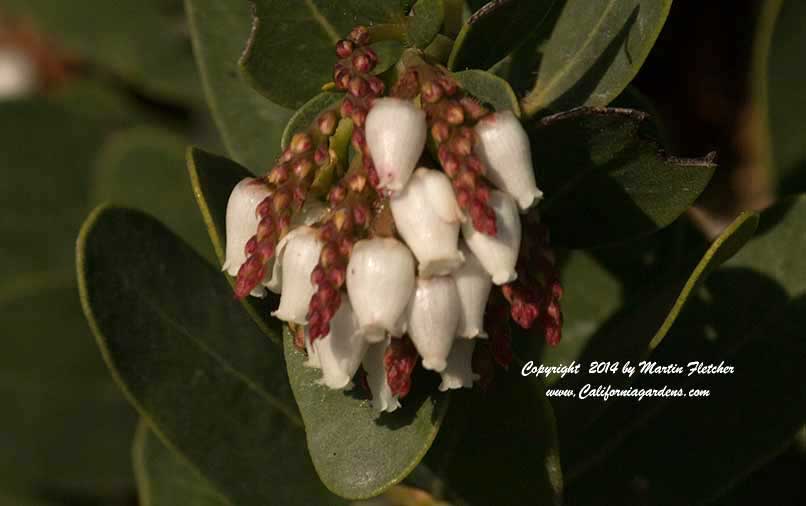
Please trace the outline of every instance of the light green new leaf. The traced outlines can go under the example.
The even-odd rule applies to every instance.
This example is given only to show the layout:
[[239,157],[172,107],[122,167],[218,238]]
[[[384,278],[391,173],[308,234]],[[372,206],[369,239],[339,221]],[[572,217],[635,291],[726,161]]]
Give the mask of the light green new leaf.
[[651,50],[664,24],[672,3],[672,0],[603,0],[592,7],[590,0],[555,0],[548,15],[535,27],[528,39],[508,59],[495,67],[496,71],[511,83],[518,93],[524,93],[522,107],[526,116],[561,111],[581,106],[601,107],[606,105],[613,99],[632,81]]
[[255,88],[276,103],[295,110],[319,92],[322,86],[332,80],[333,67],[336,62],[335,43],[347,35],[355,25],[370,25],[380,23],[394,23],[401,24],[405,22],[401,0],[342,0],[335,2],[328,0],[255,0],[255,20],[252,34],[241,62],[242,69]]
[[177,100],[192,105],[201,103],[202,95],[187,36],[181,0],[83,0],[78,2],[58,0],[3,0],[4,12],[32,20],[35,26],[77,57],[110,70],[119,76],[141,87],[146,93],[170,100]]
[[288,385],[281,350],[260,329],[232,296],[231,288],[222,275],[160,223],[137,211],[102,206],[92,213],[82,229],[78,243],[77,264],[82,304],[105,360],[120,387],[164,443],[185,457],[225,498],[238,505],[338,503],[318,481],[305,448],[304,431]]
[[291,114],[290,110],[274,104],[254,90],[240,75],[238,61],[252,22],[251,9],[248,1],[224,2],[217,0],[184,0],[190,27],[194,50],[208,103],[229,155],[239,163],[258,173],[270,165],[279,152],[279,138],[286,123]]
[[634,237],[650,234],[670,224],[691,206],[707,185],[716,168],[711,155],[702,159],[681,159],[667,156],[661,152],[646,114],[634,110],[609,108],[581,108],[564,113],[560,113],[526,125],[530,136],[538,183],[546,196],[540,207],[541,216],[549,225],[556,243],[572,247],[588,247],[621,242]]
[[188,463],[182,457],[166,447],[148,427],[147,423],[141,420],[138,426],[132,450],[133,464],[140,502],[145,506],[174,506],[178,505],[197,506],[232,506],[233,504],[221,495]]
[[646,485],[642,499],[650,503],[707,504],[789,446],[806,419],[806,373],[803,368],[806,350],[802,332],[806,307],[806,265],[801,254],[806,236],[806,198],[801,196],[778,204],[762,213],[757,235],[700,286],[652,361],[685,365],[694,360],[735,367],[732,375],[644,376],[636,386],[657,388],[667,383],[672,388],[711,390],[708,398],[656,399],[614,401],[603,418],[578,440],[578,446],[587,447],[587,457],[577,468],[569,497],[581,504],[611,504],[615,501],[632,501],[635,473],[619,472],[625,469],[640,470],[640,478]]

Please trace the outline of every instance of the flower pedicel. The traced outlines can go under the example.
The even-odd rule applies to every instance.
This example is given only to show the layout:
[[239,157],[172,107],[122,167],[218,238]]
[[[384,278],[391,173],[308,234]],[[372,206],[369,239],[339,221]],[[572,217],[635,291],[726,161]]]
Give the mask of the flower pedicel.
[[[375,409],[394,412],[411,389],[412,373],[418,364],[441,375],[440,390],[472,387],[474,381],[490,384],[495,362],[506,368],[512,359],[508,318],[522,327],[542,330],[548,343],[555,346],[561,337],[562,315],[559,304],[562,294],[546,229],[532,215],[521,217],[543,197],[535,182],[528,136],[512,111],[492,112],[460,87],[445,68],[425,61],[422,55],[404,60],[391,90],[372,72],[378,62],[368,28],[358,27],[337,44],[333,86],[345,94],[337,105],[320,113],[306,131],[298,132],[264,178],[244,180],[233,189],[227,209],[227,253],[224,271],[236,276],[236,297],[261,296],[265,287],[281,293],[281,305],[272,315],[297,327],[296,345],[309,353],[306,365],[322,369],[322,385],[335,389],[352,388],[354,375],[362,366]],[[347,131],[354,154],[348,164],[346,146],[338,147]]]

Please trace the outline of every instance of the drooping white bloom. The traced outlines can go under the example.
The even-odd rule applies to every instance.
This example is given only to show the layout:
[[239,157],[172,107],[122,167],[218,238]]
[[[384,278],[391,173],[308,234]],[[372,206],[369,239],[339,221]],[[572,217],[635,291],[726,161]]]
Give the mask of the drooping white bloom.
[[472,358],[475,345],[475,340],[458,338],[454,342],[447,360],[447,366],[441,373],[442,382],[439,387],[440,391],[463,388],[472,388],[474,380],[479,379],[479,375],[473,373],[472,368]]
[[386,370],[384,361],[385,353],[391,341],[391,337],[387,337],[381,342],[369,345],[362,362],[363,367],[367,375],[367,382],[372,394],[372,404],[375,409],[381,412],[393,412],[401,406],[397,396],[393,395],[387,380]]
[[463,254],[457,248],[460,226],[463,216],[457,204],[450,180],[444,173],[419,167],[414,173],[406,186],[401,192],[390,199],[390,206],[397,229],[419,262],[419,272],[421,276],[444,275],[450,273],[464,262]]
[[455,281],[450,275],[430,278],[418,278],[416,289],[409,305],[408,318],[408,332],[411,339],[422,358],[423,368],[440,372],[445,369],[448,355],[455,337],[459,319],[460,305]]
[[351,384],[351,380],[361,363],[368,346],[368,344],[357,331],[358,327],[349,301],[345,295],[338,310],[330,322],[330,331],[325,337],[315,340],[308,355],[313,354],[314,358],[311,363],[318,363],[322,371],[322,376],[320,383],[332,389],[342,389],[347,387]]
[[318,356],[315,350],[310,341],[310,337],[306,326],[304,337],[304,344],[307,356],[307,360],[303,364],[304,366],[317,369],[321,369],[321,364]]
[[[246,261],[245,247],[250,238],[256,233],[259,221],[256,211],[257,206],[269,195],[269,190],[263,182],[254,178],[245,178],[238,183],[232,191],[228,201],[226,217],[226,257],[222,269],[232,276],[236,276],[241,266]],[[251,291],[253,296],[265,296],[265,290],[260,286]],[[267,273],[272,271],[271,265]]]
[[272,315],[284,321],[305,325],[310,301],[317,287],[311,282],[311,273],[318,263],[323,244],[319,238],[316,230],[310,227],[303,226],[295,229],[286,235],[278,246],[277,262],[282,270],[283,288],[279,307]]
[[486,166],[486,175],[494,185],[515,198],[521,211],[526,211],[540,200],[543,194],[536,185],[529,138],[520,122],[511,111],[501,111],[481,119],[475,128],[478,138],[476,152],[480,159]]
[[517,279],[515,268],[519,252],[521,237],[521,223],[517,207],[513,198],[501,191],[491,191],[489,203],[496,215],[497,235],[493,237],[475,230],[471,222],[462,225],[462,233],[467,244],[484,268],[492,277],[493,283],[497,285],[505,284]]
[[484,327],[484,315],[492,284],[492,280],[490,276],[466,244],[462,243],[460,248],[465,258],[464,264],[452,274],[456,282],[460,304],[460,313],[457,336],[471,339],[477,337],[488,337]]
[[33,61],[21,50],[9,47],[0,49],[0,100],[7,100],[20,98],[31,95],[36,92],[37,84],[37,70]]
[[425,112],[420,109],[411,101],[394,98],[382,98],[375,101],[367,117],[366,124],[366,141],[380,180],[380,187],[395,192],[402,190],[412,173],[421,155],[425,145],[427,128]]
[[405,332],[405,311],[415,285],[415,268],[414,259],[408,248],[399,241],[389,238],[378,238],[360,241],[354,246],[347,270],[346,283],[349,296],[360,327],[359,332],[370,342],[376,343],[383,340],[386,332],[399,336]]
[[[321,221],[325,216],[327,212],[327,207],[319,201],[314,199],[307,199],[300,212],[295,214],[290,225],[295,226],[303,225],[311,226]],[[280,262],[276,262],[273,257],[271,264],[270,275],[264,280],[263,285],[274,293],[281,294],[282,290],[282,270]],[[286,237],[278,243],[276,250],[275,258],[280,258],[287,243]]]

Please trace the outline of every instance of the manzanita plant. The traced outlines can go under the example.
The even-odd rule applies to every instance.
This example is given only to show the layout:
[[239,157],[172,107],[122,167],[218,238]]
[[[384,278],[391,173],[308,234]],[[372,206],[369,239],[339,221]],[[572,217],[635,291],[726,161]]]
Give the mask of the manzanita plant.
[[[459,504],[559,504],[564,496],[585,505],[625,494],[608,488],[610,440],[628,434],[648,441],[631,406],[546,398],[546,378],[529,374],[528,362],[643,361],[660,346],[688,299],[696,299],[706,276],[722,265],[766,269],[775,280],[782,274],[761,259],[773,236],[803,227],[789,220],[733,257],[755,233],[759,215],[743,212],[708,245],[695,240],[679,261],[664,263],[668,244],[690,233],[678,220],[704,191],[716,169],[714,154],[682,159],[663,151],[659,123],[634,105],[648,102],[628,87],[651,50],[672,5],[665,0],[497,0],[486,2],[455,0],[255,0],[251,3],[185,0],[193,42],[207,98],[228,156],[190,147],[186,155],[190,181],[215,253],[215,266],[142,212],[105,205],[92,212],[79,235],[77,262],[82,306],[113,376],[142,417],[135,441],[135,466],[145,503],[168,504],[180,495],[158,476],[167,470],[199,495],[182,501],[225,505],[334,505],[397,492],[413,505],[425,495]],[[604,311],[620,297],[594,258],[617,269],[629,264],[645,291],[603,325],[586,325],[581,310]],[[786,416],[750,454],[760,457],[803,424],[802,412]],[[560,388],[575,388],[595,380],[586,371],[557,380]],[[623,467],[637,451],[626,444],[613,453]],[[603,495],[577,484],[598,479]],[[631,376],[607,378],[615,386],[631,384]],[[647,257],[658,262],[650,277],[642,264]],[[155,89],[171,94],[175,87],[154,81]],[[403,481],[429,494],[395,486]],[[695,485],[710,494],[717,484]],[[802,198],[786,205],[802,209]],[[791,297],[804,291],[796,282]],[[775,208],[763,220],[774,222]]]

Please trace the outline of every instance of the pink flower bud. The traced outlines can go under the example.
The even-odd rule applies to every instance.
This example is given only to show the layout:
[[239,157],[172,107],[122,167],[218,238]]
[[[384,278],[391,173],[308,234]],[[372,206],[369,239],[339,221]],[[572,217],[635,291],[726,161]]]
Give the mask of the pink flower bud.
[[[357,331],[358,327],[350,302],[346,297],[341,297],[343,301],[335,315],[330,321],[330,332],[324,337],[316,340],[309,349],[310,362],[317,365],[323,371],[320,383],[332,389],[341,389],[348,388],[351,384],[351,380],[361,363],[368,346],[368,344]],[[306,335],[306,348],[309,348],[309,341]]]
[[382,98],[375,101],[366,121],[366,141],[380,179],[380,188],[397,192],[403,188],[411,175],[424,149],[427,131],[426,114],[410,101],[393,98]]
[[501,191],[490,192],[489,206],[494,212],[496,217],[497,231],[495,237],[485,234],[476,230],[471,223],[462,224],[462,233],[469,248],[474,254],[484,268],[492,277],[493,283],[497,285],[505,284],[517,279],[515,267],[518,258],[521,239],[521,224],[517,207],[513,198]]
[[529,138],[519,121],[511,111],[502,111],[483,118],[475,127],[478,137],[476,152],[487,168],[486,177],[496,186],[515,198],[521,211],[525,211],[537,203],[543,195],[536,185]]
[[458,324],[460,308],[459,297],[454,279],[450,276],[428,278],[417,278],[417,286],[409,306],[408,317],[408,332],[411,339],[422,358],[423,368],[440,372],[445,369]]
[[471,339],[477,337],[488,337],[483,326],[485,311],[492,285],[492,280],[490,276],[466,244],[461,244],[461,250],[465,258],[464,264],[458,269],[453,274],[457,287],[460,303],[460,315],[457,336]]
[[449,274],[464,262],[464,257],[457,247],[461,220],[463,216],[456,201],[450,180],[443,172],[421,168],[416,170],[406,186],[400,193],[391,198],[390,205],[397,229],[419,262],[419,274],[424,277]]
[[387,337],[380,342],[369,345],[362,362],[363,367],[367,374],[367,382],[372,394],[372,404],[375,409],[381,412],[392,412],[400,407],[398,396],[394,395],[388,383],[385,362],[386,351],[391,341],[391,337]]
[[317,231],[310,227],[303,226],[293,230],[278,243],[276,262],[282,270],[282,291],[279,308],[272,315],[284,321],[300,324],[305,324],[310,300],[315,291],[315,286],[311,281],[311,274],[318,263],[323,244],[318,237]]
[[[256,233],[260,219],[256,213],[256,207],[270,194],[267,186],[260,180],[253,178],[245,178],[238,183],[232,191],[229,198],[226,216],[226,257],[222,269],[232,276],[236,276],[242,264],[246,261],[245,246],[252,236]],[[253,296],[265,296],[265,290],[259,287],[252,291]],[[272,270],[267,269],[267,273]]]
[[405,331],[405,311],[415,287],[415,270],[414,259],[408,248],[398,240],[377,238],[356,242],[348,265],[346,284],[350,300],[360,326],[359,332],[370,342],[376,343],[383,340],[386,332],[396,335],[402,335]]
[[447,360],[447,366],[441,373],[442,382],[439,386],[439,391],[464,388],[472,388],[474,381],[479,379],[479,375],[473,373],[472,366],[472,361],[475,344],[475,340],[456,338],[454,342]]

